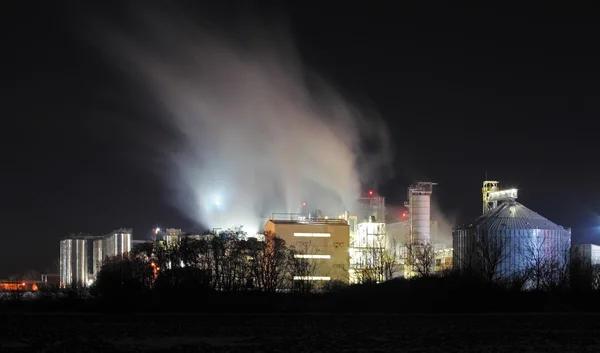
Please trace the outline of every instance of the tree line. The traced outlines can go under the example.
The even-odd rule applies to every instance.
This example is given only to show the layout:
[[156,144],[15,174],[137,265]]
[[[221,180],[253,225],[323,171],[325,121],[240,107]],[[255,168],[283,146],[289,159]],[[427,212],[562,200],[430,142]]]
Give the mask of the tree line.
[[100,296],[117,296],[123,293],[142,295],[154,291],[165,293],[203,292],[245,292],[254,291],[271,293],[284,292],[306,293],[315,289],[317,285],[314,281],[294,280],[294,277],[306,277],[313,276],[317,270],[318,262],[298,255],[306,254],[307,249],[297,249],[286,244],[284,240],[272,234],[267,233],[264,240],[246,237],[242,231],[225,231],[218,234],[209,234],[192,237],[183,237],[178,241],[171,244],[160,242],[155,245],[145,244],[122,256],[106,259],[103,263],[91,291]]

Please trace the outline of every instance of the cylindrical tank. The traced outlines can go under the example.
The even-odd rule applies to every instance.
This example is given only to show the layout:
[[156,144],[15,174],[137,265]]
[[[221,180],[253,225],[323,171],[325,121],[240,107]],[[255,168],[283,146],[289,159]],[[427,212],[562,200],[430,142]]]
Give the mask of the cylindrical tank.
[[60,276],[61,286],[65,287],[75,285],[85,286],[87,284],[88,266],[87,245],[87,241],[84,239],[70,238],[72,239],[65,239],[60,242]]
[[104,260],[103,255],[103,240],[104,239],[100,238],[99,239],[95,239],[93,242],[93,252],[92,250],[93,256],[93,270],[92,272],[94,276],[96,276],[100,270],[103,260]]
[[427,193],[411,192],[410,197],[410,208],[412,243],[425,244],[430,243],[431,239],[430,206],[430,201],[431,195]]
[[482,254],[489,254],[499,261],[495,270],[498,276],[510,276],[538,266],[542,264],[560,267],[567,261],[571,242],[571,231],[550,221],[519,203],[513,200],[502,203],[498,207],[479,217],[471,224],[456,228],[453,232],[453,249],[454,253],[453,266],[459,269],[480,269],[481,264],[493,263],[495,259],[481,259]]
[[103,237],[102,247],[103,257],[105,259],[108,257],[122,256],[124,254],[131,251],[131,245],[132,229],[123,229],[121,230],[113,231],[113,232]]

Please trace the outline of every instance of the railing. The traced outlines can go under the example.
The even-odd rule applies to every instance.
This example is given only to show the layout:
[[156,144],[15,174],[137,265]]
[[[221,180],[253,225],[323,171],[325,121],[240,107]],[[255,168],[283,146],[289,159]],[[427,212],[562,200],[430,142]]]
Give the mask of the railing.
[[322,217],[309,217],[304,214],[294,213],[273,213],[271,219],[273,221],[281,221],[296,222],[302,224],[334,224],[347,225],[348,223],[345,219]]

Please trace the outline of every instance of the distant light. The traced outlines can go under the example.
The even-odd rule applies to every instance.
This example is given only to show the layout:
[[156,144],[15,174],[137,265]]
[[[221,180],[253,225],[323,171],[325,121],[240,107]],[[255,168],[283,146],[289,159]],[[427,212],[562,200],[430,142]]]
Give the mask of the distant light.
[[303,207],[306,206],[306,202],[303,202],[302,205]]
[[219,206],[221,203],[219,198],[217,197],[214,202],[215,202],[215,205]]
[[406,217],[406,213],[402,213],[402,217]]
[[369,190],[369,195],[373,195],[373,191],[371,190]]

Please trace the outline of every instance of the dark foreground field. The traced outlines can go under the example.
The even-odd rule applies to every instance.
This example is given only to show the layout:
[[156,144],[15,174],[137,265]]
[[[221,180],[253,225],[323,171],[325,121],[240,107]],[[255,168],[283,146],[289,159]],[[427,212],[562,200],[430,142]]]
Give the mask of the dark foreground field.
[[137,351],[190,352],[200,351],[219,352],[345,352],[370,351],[439,352],[600,352],[600,314],[497,314],[449,315],[323,314],[232,314],[215,315],[193,314],[138,314],[125,316],[85,314],[0,314],[0,352],[132,352]]

